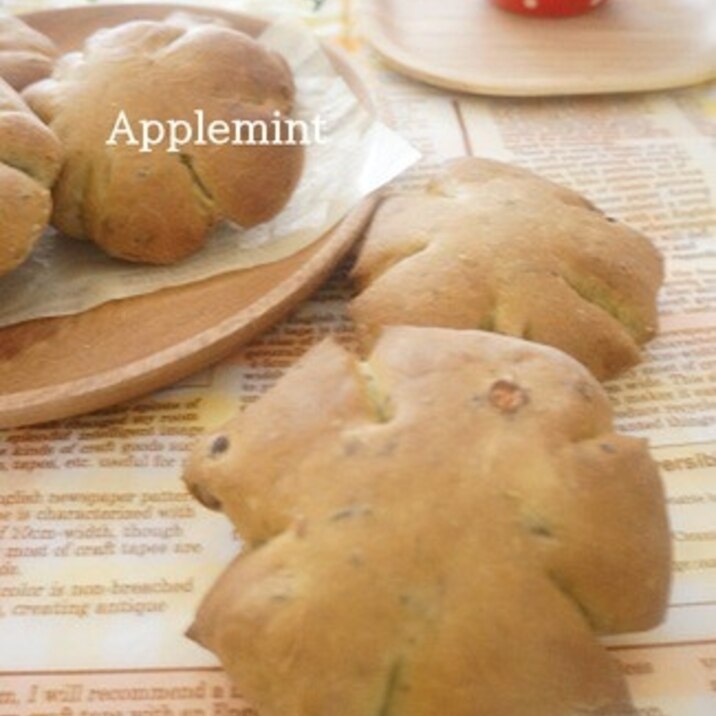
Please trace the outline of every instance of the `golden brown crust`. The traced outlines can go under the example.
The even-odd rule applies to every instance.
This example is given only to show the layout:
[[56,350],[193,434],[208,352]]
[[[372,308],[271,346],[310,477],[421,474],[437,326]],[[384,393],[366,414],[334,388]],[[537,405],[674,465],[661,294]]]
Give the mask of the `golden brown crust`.
[[276,387],[224,428],[199,442],[184,477],[189,489],[207,505],[223,510],[249,544],[205,598],[189,634],[215,653],[264,716],[333,716],[339,703],[341,716],[385,714],[392,716],[575,716],[579,714],[634,715],[624,680],[594,635],[646,629],[663,617],[669,585],[670,543],[661,483],[643,441],[614,434],[607,395],[583,367],[555,349],[485,332],[396,327],[385,329],[365,362],[329,341],[312,350]]
[[51,209],[51,203],[49,191],[22,172],[4,164],[0,164],[0,226],[2,226],[0,238],[0,276],[4,275],[24,262],[47,224]]
[[57,50],[53,42],[44,35],[31,28],[15,16],[0,14],[0,76],[14,88],[19,91],[31,84],[47,77],[51,74],[57,54]]
[[577,358],[600,379],[611,377],[640,361],[639,346],[655,334],[657,323],[656,297],[663,278],[662,258],[650,241],[634,230],[608,219],[579,195],[524,170],[488,160],[468,159],[451,163],[423,194],[389,197],[377,212],[352,275],[363,292],[351,303],[351,315],[366,334],[383,325],[406,324],[492,330],[555,346]]
[[59,170],[61,161],[61,148],[57,139],[30,111],[15,91],[4,81],[0,80],[0,228],[0,276],[14,269],[26,259],[47,224],[51,209],[50,188]]
[[67,160],[55,190],[54,225],[68,236],[91,239],[111,255],[137,262],[170,263],[192,254],[204,244],[211,228],[225,218],[247,228],[271,218],[285,205],[300,177],[303,151],[297,146],[184,145],[178,153],[168,153],[166,142],[149,153],[140,153],[137,146],[106,146],[122,109],[136,131],[140,118],[159,121],[184,120],[196,124],[195,109],[204,111],[206,125],[214,120],[256,119],[271,121],[274,110],[290,116],[294,94],[292,75],[284,60],[242,33],[214,25],[183,26],[142,20],[99,32],[87,40],[83,52],[63,57],[53,78],[31,87],[25,95],[33,108],[57,133],[66,146]]

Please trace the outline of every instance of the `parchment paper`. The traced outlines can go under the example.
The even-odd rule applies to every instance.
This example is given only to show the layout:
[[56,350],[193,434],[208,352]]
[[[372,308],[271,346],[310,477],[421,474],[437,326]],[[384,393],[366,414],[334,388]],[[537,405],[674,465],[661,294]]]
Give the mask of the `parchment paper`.
[[389,181],[415,162],[420,155],[407,142],[368,113],[334,68],[309,30],[295,20],[282,20],[270,26],[259,40],[283,55],[291,65],[296,85],[296,108],[293,117],[309,121],[318,113],[325,121],[325,143],[306,146],[304,173],[294,194],[285,209],[270,222],[248,230],[226,223],[219,226],[201,251],[183,262],[167,267],[137,265],[107,257],[93,243],[61,237],[49,229],[26,263],[0,279],[0,327],[36,318],[79,313],[111,300],[125,298],[197,281],[219,274],[275,261],[297,252],[323,235],[365,196]]

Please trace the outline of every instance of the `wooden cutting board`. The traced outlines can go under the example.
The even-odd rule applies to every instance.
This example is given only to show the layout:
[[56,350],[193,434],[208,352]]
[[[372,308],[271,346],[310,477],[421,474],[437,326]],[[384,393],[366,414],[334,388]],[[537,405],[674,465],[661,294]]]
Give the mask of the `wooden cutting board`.
[[[121,402],[172,383],[216,361],[276,322],[300,301],[308,296],[327,276],[361,234],[374,209],[377,198],[367,198],[330,233],[297,254],[277,262],[212,278],[206,281],[125,300],[112,302],[78,315],[38,320],[0,330],[0,427],[12,427],[57,419]],[[256,36],[266,24],[252,17],[207,8],[150,4],[70,8],[24,15],[23,20],[52,38],[65,51],[78,48],[86,36],[101,28],[136,19],[158,19],[177,9],[220,16],[237,28]],[[332,62],[356,94],[370,107],[368,91],[343,54],[326,46]]]
[[716,0],[612,0],[586,15],[569,18],[530,18],[502,11],[487,0],[362,0],[359,21],[360,31],[390,66],[412,77],[442,87],[486,95],[530,96],[630,92],[669,88],[698,83],[716,77]]

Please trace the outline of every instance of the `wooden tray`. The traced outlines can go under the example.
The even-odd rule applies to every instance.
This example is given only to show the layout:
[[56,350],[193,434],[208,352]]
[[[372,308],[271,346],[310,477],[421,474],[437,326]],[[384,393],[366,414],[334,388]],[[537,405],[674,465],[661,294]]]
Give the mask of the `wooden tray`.
[[[331,232],[301,252],[278,262],[224,275],[198,283],[107,304],[75,316],[38,320],[0,330],[0,427],[11,427],[56,419],[104,407],[170,384],[216,361],[278,320],[300,301],[309,295],[326,277],[358,237],[371,216],[377,199],[368,198]],[[257,35],[266,24],[254,18],[207,8],[150,4],[145,5],[80,7],[25,15],[23,20],[53,38],[64,51],[78,48],[86,36],[101,27],[111,26],[136,18],[158,19],[177,9],[220,16],[239,29]],[[370,107],[367,89],[342,53],[325,47],[334,64],[356,94]]]
[[627,92],[661,89],[698,83],[716,77],[716,3],[712,0],[614,0],[586,15],[561,19],[525,17],[502,11],[486,0],[363,0],[359,20],[360,31],[390,66],[410,76],[437,86],[480,94],[515,96],[535,96]]

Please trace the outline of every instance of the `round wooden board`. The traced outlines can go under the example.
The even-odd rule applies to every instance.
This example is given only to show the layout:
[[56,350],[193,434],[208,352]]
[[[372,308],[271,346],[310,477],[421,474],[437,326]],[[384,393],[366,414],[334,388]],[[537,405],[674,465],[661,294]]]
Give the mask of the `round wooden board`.
[[437,86],[478,94],[510,96],[538,96],[627,92],[663,89],[694,84],[716,77],[716,5],[713,0],[614,0],[586,15],[568,18],[530,18],[502,11],[486,0],[362,0],[360,20],[361,32],[388,64],[407,75]]
[[[327,276],[360,235],[374,210],[377,197],[368,197],[333,230],[303,251],[278,262],[226,274],[201,282],[106,304],[78,315],[40,320],[0,329],[0,427],[15,427],[62,418],[121,402],[172,383],[222,358],[230,351],[272,325],[298,303],[309,295]],[[23,20],[54,39],[63,51],[76,49],[87,35],[100,28],[135,19],[159,19],[176,9],[221,17],[240,30],[256,35],[266,24],[252,17],[207,8],[149,4],[71,8],[24,15]],[[343,54],[326,46],[333,63],[357,95],[370,107],[368,91]]]

